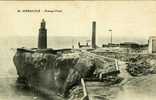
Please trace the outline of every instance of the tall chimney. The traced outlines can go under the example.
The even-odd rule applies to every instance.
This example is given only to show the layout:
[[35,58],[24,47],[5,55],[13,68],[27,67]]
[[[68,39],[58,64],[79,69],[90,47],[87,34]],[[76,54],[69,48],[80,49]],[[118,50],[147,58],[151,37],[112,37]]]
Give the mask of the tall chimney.
[[44,19],[42,19],[41,25],[39,31],[38,44],[38,48],[41,49],[46,49],[47,47],[47,34],[46,23]]
[[96,21],[93,21],[92,24],[92,48],[96,48]]

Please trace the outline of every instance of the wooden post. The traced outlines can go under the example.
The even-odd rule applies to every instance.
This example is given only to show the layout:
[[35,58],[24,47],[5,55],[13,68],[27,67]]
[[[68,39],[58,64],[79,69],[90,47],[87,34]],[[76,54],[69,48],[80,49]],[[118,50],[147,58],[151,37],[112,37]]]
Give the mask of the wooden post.
[[121,70],[119,68],[118,61],[119,60],[115,59],[115,65],[117,70]]
[[86,87],[85,83],[83,78],[81,78],[81,82],[83,89],[84,96],[83,97],[81,100],[89,100],[89,99]]

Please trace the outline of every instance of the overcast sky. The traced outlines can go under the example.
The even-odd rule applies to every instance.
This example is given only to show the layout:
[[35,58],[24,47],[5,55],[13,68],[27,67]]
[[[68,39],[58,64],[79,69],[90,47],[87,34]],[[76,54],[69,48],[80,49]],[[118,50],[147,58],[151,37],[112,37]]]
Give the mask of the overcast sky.
[[[41,19],[44,18],[47,23],[48,35],[51,36],[89,36],[91,33],[91,29],[92,21],[97,21],[97,36],[99,37],[103,36],[108,36],[108,30],[111,29],[113,30],[113,37],[127,37],[136,38],[141,37],[145,38],[152,35],[156,35],[156,2],[154,1],[98,1],[72,1],[68,1],[62,2],[64,1],[42,2],[32,2],[24,1],[19,2],[13,1],[15,2],[10,2],[0,1],[0,36],[18,36],[16,35],[23,36],[27,35],[30,36],[38,36],[38,30],[40,26]],[[20,13],[16,10],[24,10],[26,9],[32,10],[39,9],[42,11],[39,13],[30,13],[22,12]],[[62,12],[45,13],[44,11],[45,9],[52,10],[62,10]]]

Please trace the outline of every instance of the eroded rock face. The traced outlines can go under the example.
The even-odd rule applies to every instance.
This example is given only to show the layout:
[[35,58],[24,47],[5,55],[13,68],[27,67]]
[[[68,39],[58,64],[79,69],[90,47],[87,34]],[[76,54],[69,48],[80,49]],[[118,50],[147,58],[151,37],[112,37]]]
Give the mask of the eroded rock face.
[[75,85],[79,84],[81,78],[91,77],[96,74],[103,73],[103,74],[108,73],[114,71],[116,71],[115,62],[113,61],[109,61],[105,58],[102,58],[94,54],[88,52],[76,51],[69,53],[61,53],[57,54],[44,52],[30,52],[21,50],[17,50],[13,60],[15,64],[19,78],[20,81],[20,79],[24,79],[24,83],[31,87],[34,87],[40,90],[44,88],[45,89],[50,92],[50,91],[54,91],[56,93],[63,94],[61,95],[67,96],[70,88]]

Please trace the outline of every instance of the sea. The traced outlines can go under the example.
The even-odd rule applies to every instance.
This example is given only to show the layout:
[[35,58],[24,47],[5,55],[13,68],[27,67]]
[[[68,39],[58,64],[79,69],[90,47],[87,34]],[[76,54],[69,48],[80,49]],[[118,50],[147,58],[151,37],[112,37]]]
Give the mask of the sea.
[[[13,56],[15,55],[16,49],[17,48],[21,47],[32,48],[36,48],[37,46],[37,41],[38,37],[28,36],[12,36],[8,37],[0,37],[0,100],[49,100],[49,99],[45,97],[33,92],[30,90],[21,89],[17,88],[16,79],[18,78],[15,66],[13,62]],[[149,76],[138,78],[132,79],[132,81],[127,81],[127,84],[125,81],[126,87],[121,87],[115,86],[107,88],[100,83],[100,85],[96,84],[92,84],[91,86],[95,88],[92,89],[98,91],[94,94],[98,97],[95,99],[91,99],[94,100],[156,100],[156,75],[151,75],[153,76]],[[87,43],[85,42],[90,40],[90,38],[86,37],[60,36],[57,36],[53,37],[48,37],[48,48],[58,49],[67,48],[72,48],[72,44],[76,48],[78,48],[77,43],[80,42],[83,44]],[[128,41],[132,42],[133,41],[139,43],[143,43],[141,44],[147,43],[148,40],[142,39],[138,40],[138,39],[115,38],[117,39],[114,39],[114,43],[126,42]],[[97,38],[97,44],[99,47],[103,44],[107,44],[109,42],[109,38]],[[107,99],[100,97],[102,96],[106,96],[109,95]],[[113,97],[109,96],[111,95],[115,96]],[[125,73],[124,70],[123,73]]]

